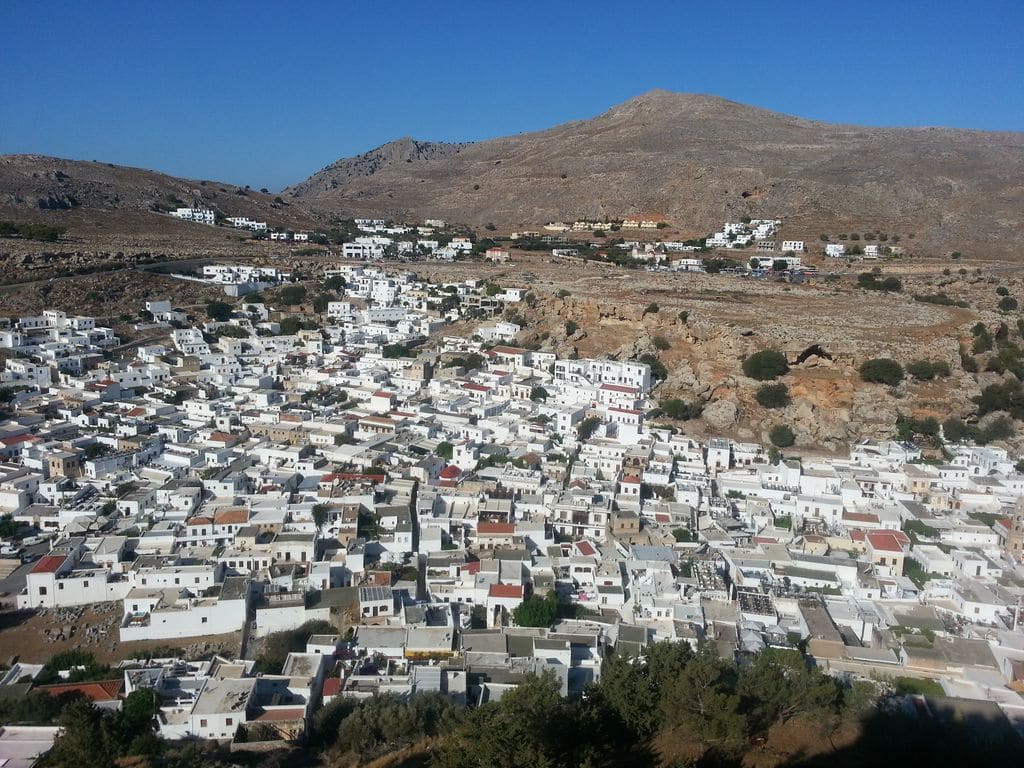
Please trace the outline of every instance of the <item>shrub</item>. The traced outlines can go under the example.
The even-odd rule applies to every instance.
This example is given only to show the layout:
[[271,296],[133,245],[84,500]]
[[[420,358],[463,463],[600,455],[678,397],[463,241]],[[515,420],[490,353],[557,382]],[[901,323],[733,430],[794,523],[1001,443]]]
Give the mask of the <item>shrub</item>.
[[669,341],[663,336],[655,336],[652,340],[653,345],[657,350],[662,351],[666,351],[670,349],[671,345]]
[[570,292],[565,289],[559,289],[556,293],[556,297],[561,299],[570,296]]
[[902,367],[897,361],[887,358],[878,358],[866,361],[861,365],[859,372],[863,381],[871,383],[880,383],[892,386],[899,384],[905,375]]
[[1014,311],[1018,308],[1018,304],[1017,300],[1009,296],[1004,296],[997,304],[998,309],[1003,312],[1009,312]]
[[745,375],[756,380],[763,381],[773,380],[789,371],[788,364],[784,355],[776,350],[762,350],[747,357],[742,364],[742,368]]
[[948,377],[951,373],[949,365],[943,361],[918,360],[907,364],[906,369],[906,373],[918,380],[924,381],[931,380],[937,377]]
[[226,302],[212,301],[207,304],[206,309],[207,314],[210,319],[216,322],[224,322],[230,319],[232,312],[232,306]]
[[639,356],[638,362],[646,364],[650,366],[652,378],[656,380],[664,380],[668,374],[666,366],[654,355],[649,353]]
[[869,290],[888,292],[900,292],[902,289],[902,282],[897,278],[891,276],[880,281],[875,274],[868,272],[859,274],[857,281],[859,287]]
[[652,302],[646,306],[642,315],[653,314],[657,314],[660,309],[659,304]]
[[278,295],[279,302],[285,305],[296,305],[301,303],[306,298],[307,290],[304,286],[298,285],[290,285],[281,289]]
[[572,336],[578,331],[579,327],[577,323],[571,320],[565,321],[565,332],[566,336]]
[[779,448],[784,448],[792,446],[795,442],[795,434],[790,426],[783,424],[773,426],[769,433],[769,438],[773,445]]
[[787,386],[781,383],[763,385],[757,390],[756,397],[756,401],[763,407],[771,409],[787,407],[791,401],[790,394]]
[[661,409],[664,414],[670,418],[681,420],[687,420],[698,417],[702,411],[702,406],[698,403],[689,403],[680,399],[672,399],[661,402]]
[[998,286],[995,291],[997,295],[1002,296],[1006,296],[1009,294],[1009,290],[1004,286]]

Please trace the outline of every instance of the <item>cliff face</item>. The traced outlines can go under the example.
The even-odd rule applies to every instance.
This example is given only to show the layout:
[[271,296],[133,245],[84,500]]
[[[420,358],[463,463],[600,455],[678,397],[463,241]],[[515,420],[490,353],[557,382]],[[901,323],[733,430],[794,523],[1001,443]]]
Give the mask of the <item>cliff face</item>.
[[[890,438],[898,414],[944,418],[969,416],[974,407],[970,399],[981,391],[978,382],[959,368],[959,348],[956,334],[946,336],[921,332],[909,337],[901,335],[850,338],[848,320],[816,318],[810,305],[802,317],[791,317],[780,333],[777,328],[770,342],[747,324],[721,320],[694,307],[692,299],[659,299],[657,312],[646,311],[650,303],[567,296],[543,298],[528,312],[528,324],[520,339],[525,343],[537,343],[562,355],[596,356],[607,355],[624,360],[650,354],[659,358],[669,373],[656,390],[657,400],[675,398],[706,404],[701,419],[687,424],[687,428],[769,443],[768,433],[775,424],[786,423],[796,432],[798,446],[841,452],[850,442],[866,437]],[[895,388],[862,382],[858,370],[861,361],[875,356],[891,356],[899,360],[926,359],[947,361],[954,373],[949,379],[928,383],[907,380]],[[792,403],[785,408],[765,409],[754,398],[760,383],[743,375],[742,362],[749,354],[769,346],[786,351],[792,370],[780,380],[789,387]],[[922,312],[919,320],[949,321],[968,320],[967,314],[953,314],[948,309],[916,305],[910,310]]]
[[707,234],[724,219],[744,216],[782,218],[803,238],[853,231],[878,230],[899,235],[919,250],[1006,252],[1024,220],[1024,134],[921,128],[870,128],[809,121],[708,96],[654,91],[618,106],[593,119],[568,123],[545,131],[463,145],[427,144],[407,139],[337,163],[287,191],[293,197],[322,212],[415,218],[436,217],[477,225],[492,222],[518,228],[553,219],[658,214],[692,235]]

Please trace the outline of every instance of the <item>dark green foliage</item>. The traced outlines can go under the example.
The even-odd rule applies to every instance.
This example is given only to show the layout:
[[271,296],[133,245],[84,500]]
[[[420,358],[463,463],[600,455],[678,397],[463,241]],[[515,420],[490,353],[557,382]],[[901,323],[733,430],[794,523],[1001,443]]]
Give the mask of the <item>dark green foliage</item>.
[[1004,286],[998,286],[995,291],[997,295],[1001,296],[1005,296],[1009,295],[1009,290]]
[[935,294],[921,294],[913,296],[914,301],[945,306],[953,306],[964,308],[970,307],[967,301],[952,299],[944,293],[937,293]]
[[980,429],[975,425],[968,424],[961,419],[951,418],[943,422],[943,436],[947,441],[957,443],[963,442],[976,441],[980,435]]
[[979,396],[975,397],[974,401],[978,406],[978,415],[983,416],[989,413],[1000,411],[1006,412],[1015,419],[1024,419],[1024,390],[1018,380],[990,385],[984,388]]
[[445,441],[438,444],[436,451],[437,456],[446,460],[450,460],[453,455],[453,450],[454,446],[449,442]]
[[976,373],[978,370],[978,366],[977,362],[973,356],[967,353],[967,352],[962,346],[960,349],[960,358],[961,366],[965,372],[972,373]]
[[66,228],[42,224],[20,223],[5,221],[0,221],[0,237],[19,237],[25,239],[49,242],[56,242],[66,232]]
[[290,306],[300,304],[307,298],[307,290],[304,286],[298,285],[289,285],[280,289],[278,293],[278,299],[283,305]]
[[655,380],[664,380],[668,374],[667,369],[663,363],[653,354],[648,353],[638,357],[638,362],[646,364],[650,366],[652,378]]
[[896,424],[897,435],[901,440],[910,441],[919,435],[934,441],[938,437],[940,428],[939,422],[933,417],[929,417],[922,419],[917,419],[901,415],[897,415]]
[[445,367],[460,367],[469,371],[476,370],[482,367],[486,360],[483,356],[477,353],[471,353],[465,356],[452,357]]
[[[54,655],[45,665],[35,680],[35,684],[40,685],[62,682],[69,682],[74,683],[115,678],[119,674],[112,671],[108,665],[98,663],[92,653],[77,649],[71,649]],[[70,670],[70,676],[63,681],[57,673],[62,670]]]
[[762,385],[757,391],[756,396],[756,401],[763,407],[771,409],[783,408],[790,404],[791,400],[788,388],[785,384],[780,383]]
[[902,289],[902,283],[897,277],[889,277],[879,280],[876,274],[866,272],[858,275],[857,283],[859,287],[868,290],[887,292],[900,292]]
[[0,538],[11,538],[17,533],[19,526],[13,519],[13,516],[9,513],[0,516]]
[[329,302],[333,300],[332,295],[321,293],[313,298],[313,310],[318,313],[322,313],[327,311]]
[[571,320],[567,320],[564,325],[564,328],[566,336],[572,336],[579,330],[579,326],[576,322]]
[[773,445],[780,448],[784,448],[792,446],[795,442],[795,434],[790,426],[782,424],[772,427],[769,433],[769,439]]
[[212,301],[207,304],[206,309],[207,316],[212,320],[216,322],[225,322],[230,319],[233,309],[231,305],[225,302],[217,301]]
[[577,435],[579,440],[584,441],[588,440],[597,430],[601,423],[600,417],[592,416],[582,420],[577,427]]
[[342,753],[352,751],[365,763],[385,754],[411,746],[422,739],[452,732],[466,717],[465,711],[441,693],[422,693],[412,696],[407,702],[393,694],[378,695],[356,705],[344,700],[333,702],[317,716],[316,731],[322,732],[338,721],[334,749]]
[[671,343],[663,336],[658,335],[652,338],[652,345],[659,351],[668,351],[671,347]]
[[982,430],[978,441],[983,444],[999,440],[1004,440],[1012,438],[1015,434],[1015,429],[1012,420],[1005,416],[1000,416],[991,420]]
[[540,386],[534,386],[531,390],[530,399],[535,402],[542,402],[548,400],[549,394],[546,389]]
[[643,315],[652,314],[657,314],[660,309],[659,304],[652,302],[646,306],[643,312]]
[[704,271],[709,274],[718,274],[724,269],[734,269],[739,266],[739,262],[728,258],[712,258],[703,260]]
[[410,352],[407,346],[403,344],[388,344],[383,347],[382,352],[383,357],[390,359],[399,358],[409,356]]
[[1009,296],[1005,296],[998,301],[997,308],[1003,312],[1008,312],[1015,311],[1018,307],[1018,301],[1014,298]]
[[339,275],[333,275],[324,281],[323,286],[325,290],[337,293],[345,288],[346,282],[343,276]]
[[876,358],[864,362],[860,367],[859,372],[863,381],[871,383],[880,383],[892,386],[899,384],[904,376],[903,368],[897,361],[887,358]]
[[951,373],[950,367],[946,362],[942,361],[918,360],[907,364],[905,369],[907,374],[918,380],[924,381],[931,380],[937,377],[941,378],[948,377]]
[[535,594],[515,608],[512,613],[513,618],[517,625],[524,627],[551,627],[558,615],[559,610],[558,599],[554,592],[550,592],[544,597]]
[[699,403],[689,403],[680,399],[672,399],[661,402],[660,407],[663,413],[670,418],[680,420],[686,420],[697,418],[702,413],[702,405]]
[[260,653],[256,660],[255,671],[267,674],[279,674],[289,652],[303,652],[309,639],[314,634],[333,634],[337,631],[333,624],[322,620],[310,620],[295,629],[270,634],[264,639]]
[[768,349],[757,352],[749,356],[743,361],[742,368],[745,375],[751,378],[761,381],[769,381],[786,374],[790,369],[784,355],[780,351]]

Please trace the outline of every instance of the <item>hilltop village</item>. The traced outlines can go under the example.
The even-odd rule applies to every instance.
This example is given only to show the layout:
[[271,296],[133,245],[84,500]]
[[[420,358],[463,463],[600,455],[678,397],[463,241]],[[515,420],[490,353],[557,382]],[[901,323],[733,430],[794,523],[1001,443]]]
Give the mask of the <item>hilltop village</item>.
[[[220,284],[237,304],[210,302],[202,319],[159,299],[138,307],[140,332],[163,331],[169,342],[126,344],[92,318],[55,311],[16,319],[0,330],[4,410],[0,422],[0,505],[5,598],[26,615],[61,618],[62,626],[36,641],[44,657],[11,660],[0,681],[8,696],[27,695],[44,668],[46,645],[72,640],[89,652],[117,643],[124,649],[107,681],[75,682],[74,668],[58,670],[67,680],[33,686],[55,694],[77,689],[105,707],[147,687],[159,695],[158,731],[163,738],[261,742],[302,738],[318,710],[336,700],[362,700],[380,693],[440,692],[462,707],[497,700],[531,676],[549,672],[564,696],[577,696],[600,678],[606,654],[641,656],[660,640],[712,648],[724,659],[747,659],[766,649],[789,649],[838,677],[986,702],[1019,728],[1024,721],[1024,465],[1003,449],[945,440],[943,460],[926,459],[915,443],[860,440],[841,458],[800,458],[773,446],[686,435],[657,396],[658,372],[649,360],[569,359],[518,345],[517,307],[535,300],[527,287],[476,280],[433,284],[407,271],[347,262],[322,275],[335,297],[305,316],[261,295],[289,290],[291,275],[274,267],[213,264],[191,278]],[[344,247],[348,259],[377,259],[398,248],[383,222],[359,221],[368,234]],[[769,240],[778,222],[752,222],[715,233],[715,246]],[[429,241],[436,221],[413,247],[448,258],[475,246],[468,240]],[[786,241],[768,269],[797,270],[804,241]],[[213,636],[229,637],[230,653],[188,653]],[[302,646],[269,660],[267,650],[282,636],[302,637]],[[100,629],[77,625],[102,609],[115,619]],[[131,659],[126,651],[144,643],[162,650]],[[634,244],[634,257],[668,251]],[[485,257],[505,261],[509,252],[492,246]]]

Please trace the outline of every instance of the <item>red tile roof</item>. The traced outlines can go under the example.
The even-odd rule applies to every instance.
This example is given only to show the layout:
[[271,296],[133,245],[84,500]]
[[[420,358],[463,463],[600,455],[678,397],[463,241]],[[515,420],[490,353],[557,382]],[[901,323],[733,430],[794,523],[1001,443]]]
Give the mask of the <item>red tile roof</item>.
[[341,688],[342,679],[332,677],[325,680],[323,687],[323,696],[325,697],[337,695]]
[[270,721],[290,721],[303,719],[305,715],[305,707],[293,707],[287,708],[271,710],[266,710],[257,716],[254,720],[263,722]]
[[904,552],[903,548],[909,541],[905,534],[899,531],[873,531],[867,533],[867,539],[872,549],[890,552]]
[[498,598],[515,599],[521,599],[523,596],[523,589],[522,585],[492,584],[489,589],[489,596]]
[[596,550],[589,542],[585,541],[576,542],[576,550],[583,556],[589,557],[596,555]]
[[482,521],[478,523],[477,530],[479,535],[511,535],[515,533],[515,526],[512,524],[487,521]]
[[32,569],[30,573],[56,573],[66,560],[66,556],[60,555],[46,555],[39,560]]
[[604,383],[600,388],[601,390],[632,394],[636,394],[640,391],[638,388],[629,386]]
[[52,696],[60,696],[67,693],[80,693],[95,702],[106,702],[118,699],[124,687],[123,679],[63,684],[57,684],[37,686],[35,689]]
[[452,480],[457,479],[462,473],[460,469],[453,465],[448,465],[439,473],[439,477],[443,479]]

